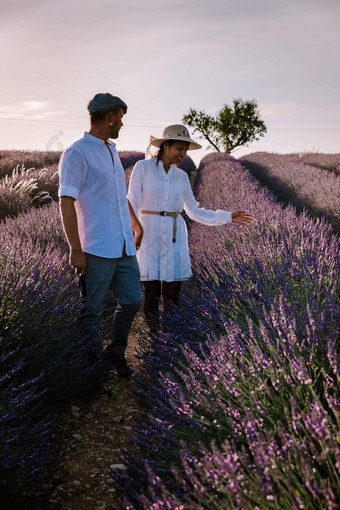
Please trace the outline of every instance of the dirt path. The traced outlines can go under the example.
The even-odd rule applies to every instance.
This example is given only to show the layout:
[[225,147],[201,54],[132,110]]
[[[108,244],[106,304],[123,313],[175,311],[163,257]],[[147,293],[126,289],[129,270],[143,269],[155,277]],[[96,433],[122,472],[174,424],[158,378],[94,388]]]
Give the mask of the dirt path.
[[[119,509],[124,508],[116,492],[114,480],[110,477],[110,466],[117,470],[125,468],[119,458],[122,446],[132,451],[138,450],[130,438],[135,419],[141,412],[140,408],[133,398],[134,385],[129,381],[123,380],[112,374],[107,384],[112,388],[113,395],[97,395],[90,404],[76,403],[70,406],[65,416],[65,438],[66,446],[61,469],[66,475],[66,479],[55,491],[50,501],[49,509],[70,510],[103,510],[110,506]],[[127,355],[128,362],[137,372],[141,362],[135,356],[140,328],[145,322],[140,312],[136,317],[131,330]]]

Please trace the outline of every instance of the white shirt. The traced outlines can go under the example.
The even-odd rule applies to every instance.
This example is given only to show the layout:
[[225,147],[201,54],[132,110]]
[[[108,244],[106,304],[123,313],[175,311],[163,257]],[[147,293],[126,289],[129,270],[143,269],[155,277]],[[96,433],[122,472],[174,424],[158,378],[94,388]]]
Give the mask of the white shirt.
[[141,210],[176,212],[184,209],[191,219],[209,225],[220,225],[231,222],[231,213],[223,210],[212,211],[199,208],[199,204],[194,197],[187,174],[175,165],[171,165],[168,173],[165,172],[162,161],[157,164],[157,159],[139,160],[134,167],[129,183],[128,198],[144,229],[143,239],[137,255],[141,273],[141,280],[151,280],[172,281],[188,279],[192,274],[188,247],[187,230],[185,222],[180,214],[177,218],[177,228],[176,243],[173,242],[173,230],[174,218],[158,215],[142,214]]
[[124,242],[127,255],[135,255],[136,252],[126,193],[126,187],[124,171],[114,143],[109,141],[107,146],[104,141],[85,132],[83,138],[74,143],[62,154],[59,164],[59,197],[64,196],[74,197],[81,245],[84,252],[107,258],[117,258],[122,256]]

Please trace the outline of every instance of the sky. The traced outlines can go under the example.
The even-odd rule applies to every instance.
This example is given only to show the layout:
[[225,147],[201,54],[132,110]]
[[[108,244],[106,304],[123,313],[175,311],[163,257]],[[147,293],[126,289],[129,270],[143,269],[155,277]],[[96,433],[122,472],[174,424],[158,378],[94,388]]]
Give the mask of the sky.
[[[183,115],[192,107],[214,116],[224,104],[232,105],[232,99],[255,100],[268,131],[260,140],[232,154],[237,157],[257,151],[284,152],[340,152],[340,0],[40,0],[0,0],[0,149],[63,150],[80,138],[89,127],[87,103],[98,92],[109,92],[122,98],[129,106],[117,143],[118,150],[145,151],[150,135],[160,137],[166,125],[181,123]],[[201,150],[188,153],[196,162],[211,151],[203,139]]]

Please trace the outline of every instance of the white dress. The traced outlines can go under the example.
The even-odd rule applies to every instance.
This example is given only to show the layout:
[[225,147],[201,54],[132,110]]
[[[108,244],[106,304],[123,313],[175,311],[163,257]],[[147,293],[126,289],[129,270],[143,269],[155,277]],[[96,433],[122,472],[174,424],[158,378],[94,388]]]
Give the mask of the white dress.
[[167,174],[165,171],[161,160],[158,164],[156,159],[139,160],[134,167],[130,179],[128,193],[128,198],[144,230],[143,238],[137,256],[140,268],[142,281],[154,280],[169,281],[187,280],[192,274],[188,245],[187,230],[185,222],[181,214],[177,218],[177,227],[176,242],[173,242],[173,232],[174,218],[167,216],[141,214],[141,210],[176,212],[184,209],[190,218],[201,223],[215,226],[231,222],[231,213],[223,210],[211,211],[200,207],[193,194],[188,176],[185,172],[172,164]]

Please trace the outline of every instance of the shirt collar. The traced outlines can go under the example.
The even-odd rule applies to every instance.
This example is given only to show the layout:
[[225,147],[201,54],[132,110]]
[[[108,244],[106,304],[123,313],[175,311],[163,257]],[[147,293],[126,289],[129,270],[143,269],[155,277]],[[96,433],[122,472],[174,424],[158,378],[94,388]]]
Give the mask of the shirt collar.
[[[92,135],[87,132],[85,132],[84,135],[84,139],[86,139],[86,141],[92,142],[103,145],[106,144],[105,141]],[[116,144],[109,139],[108,138],[107,143],[115,148],[116,146]]]
[[157,163],[157,159],[155,157],[156,166],[161,168],[160,169],[162,170],[162,175],[167,176],[168,176],[173,172],[175,168],[177,168],[175,164],[171,164],[168,172],[167,173],[165,172],[164,167],[162,160],[158,160],[160,161]]

